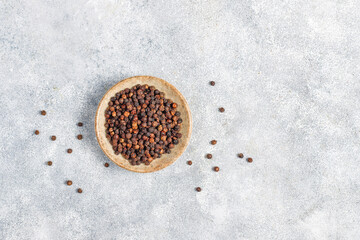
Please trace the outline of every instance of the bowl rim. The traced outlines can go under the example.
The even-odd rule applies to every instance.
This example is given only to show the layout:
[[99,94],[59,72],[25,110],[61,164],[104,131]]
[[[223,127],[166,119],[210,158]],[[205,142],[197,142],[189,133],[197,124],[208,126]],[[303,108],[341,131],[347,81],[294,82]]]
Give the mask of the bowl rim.
[[[114,163],[122,168],[132,172],[141,173],[149,173],[159,171],[171,165],[184,153],[188,146],[191,138],[192,128],[192,116],[189,105],[185,98],[178,89],[171,84],[165,80],[157,77],[146,75],[137,75],[131,77],[120,80],[107,90],[105,94],[102,97],[98,104],[97,109],[95,115],[94,127],[96,138],[99,145],[104,154]],[[100,142],[101,137],[98,127],[98,117],[100,117],[99,113],[101,104],[103,103],[105,96],[107,96],[109,92],[125,81],[129,81],[134,78],[147,78],[160,80],[164,84],[170,86],[171,90],[175,92],[185,104],[184,105],[185,111],[187,112],[189,120],[189,126],[186,132],[188,136],[184,139],[185,141],[184,147],[175,155],[173,157],[171,161],[169,161],[160,168],[155,169],[149,168],[150,171],[136,171],[136,169],[130,169],[125,166],[120,164],[116,161],[114,161],[107,151]],[[152,84],[147,84],[150,85]]]

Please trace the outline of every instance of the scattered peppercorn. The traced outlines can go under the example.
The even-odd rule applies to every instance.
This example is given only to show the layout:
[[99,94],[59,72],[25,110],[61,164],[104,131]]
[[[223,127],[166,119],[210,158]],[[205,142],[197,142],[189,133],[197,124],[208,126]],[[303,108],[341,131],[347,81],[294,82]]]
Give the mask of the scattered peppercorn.
[[211,143],[213,145],[214,145],[218,142],[216,140],[212,140]]
[[84,126],[83,125],[82,121],[81,123],[80,121],[77,125],[80,127]]
[[39,135],[40,132],[37,130],[36,129],[34,133],[36,134],[34,135]]
[[72,185],[72,181],[70,180],[69,180],[66,182],[68,186]]
[[188,166],[189,165],[192,165],[192,161],[187,161]]
[[109,167],[109,163],[105,163],[104,165],[105,167]]
[[71,154],[72,153],[72,149],[67,149],[67,153]]
[[197,192],[201,192],[202,189],[199,187],[197,187],[196,190]]
[[215,85],[215,82],[214,81],[210,81],[210,85],[213,86]]
[[223,107],[220,107],[219,110],[222,114],[225,110]]
[[238,156],[239,158],[243,158],[244,157],[243,153],[239,153]]
[[77,191],[78,193],[82,193],[84,191],[80,188],[78,188]]
[[45,116],[46,115],[46,111],[44,110],[42,110],[41,113],[41,115]]
[[216,166],[212,169],[216,172],[219,172],[219,167]]
[[47,165],[52,166],[52,161],[48,161],[47,164]]
[[78,140],[82,140],[83,138],[84,137],[80,134],[78,135],[77,136]]
[[208,154],[205,156],[209,159],[212,159],[212,154]]
[[56,140],[56,136],[52,135],[54,136],[51,136],[51,140],[54,141]]
[[253,162],[253,159],[251,158],[247,158],[247,160],[249,163]]
[[106,136],[111,144],[116,155],[121,154],[129,161],[131,165],[139,165],[143,163],[148,166],[154,159],[159,158],[164,154],[169,154],[174,147],[178,144],[182,135],[180,131],[183,120],[181,119],[179,110],[177,112],[178,104],[169,99],[165,99],[165,94],[152,86],[138,84],[132,87],[122,90],[111,97],[105,112],[105,120]]

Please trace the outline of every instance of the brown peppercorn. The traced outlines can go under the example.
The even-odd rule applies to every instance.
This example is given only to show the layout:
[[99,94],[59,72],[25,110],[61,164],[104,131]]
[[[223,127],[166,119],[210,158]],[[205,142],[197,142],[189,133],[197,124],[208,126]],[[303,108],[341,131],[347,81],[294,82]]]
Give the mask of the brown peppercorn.
[[196,190],[197,192],[201,192],[202,189],[199,187],[197,187]]
[[187,161],[188,166],[189,165],[192,165],[192,161]]
[[243,158],[244,157],[243,153],[239,153],[238,156],[239,158]]
[[80,121],[77,125],[80,127],[84,126],[83,125],[82,121],[81,123]]
[[212,169],[216,172],[219,172],[219,167],[216,166]]
[[52,166],[52,161],[48,161],[47,164],[48,166]]
[[51,136],[51,140],[54,141],[56,140],[56,136]]
[[214,145],[218,142],[216,140],[212,140],[211,143],[213,145]]
[[207,153],[206,158],[211,159],[212,159],[212,154],[208,154]]
[[82,193],[84,191],[80,188],[78,188],[77,191],[78,193]]
[[249,163],[253,162],[253,159],[251,158],[247,158],[247,160]]
[[104,165],[105,167],[109,167],[109,163],[105,163]]
[[41,113],[41,115],[45,116],[46,115],[46,111],[44,110],[42,110]]
[[72,149],[67,149],[67,153],[71,154],[72,153]]
[[71,186],[72,185],[72,181],[70,180],[69,180],[66,182],[68,186]]
[[210,81],[210,85],[213,86],[215,85],[215,81]]
[[223,107],[220,107],[219,110],[222,114],[225,110]]
[[36,129],[34,133],[36,134],[34,135],[39,135],[40,132],[37,130]]
[[77,136],[78,140],[82,140],[83,138],[84,137],[80,134],[78,135]]

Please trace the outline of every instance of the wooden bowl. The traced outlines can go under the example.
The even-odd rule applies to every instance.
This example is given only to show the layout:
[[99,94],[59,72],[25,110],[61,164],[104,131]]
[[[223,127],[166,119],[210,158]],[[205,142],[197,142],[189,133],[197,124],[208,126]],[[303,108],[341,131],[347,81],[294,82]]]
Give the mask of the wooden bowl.
[[[98,142],[101,148],[107,156],[109,158],[116,164],[125,169],[136,172],[145,173],[157,171],[162,169],[168,166],[177,160],[185,150],[189,142],[192,129],[192,119],[189,107],[183,95],[173,86],[164,80],[150,76],[134,76],[120,81],[108,90],[99,103],[95,118],[95,131]],[[106,137],[105,119],[105,112],[111,97],[114,97],[116,93],[126,88],[130,88],[137,84],[147,84],[150,86],[154,86],[160,91],[165,92],[165,97],[170,99],[178,104],[177,110],[181,113],[181,117],[183,121],[180,131],[182,137],[177,145],[172,149],[170,154],[162,154],[161,158],[156,158],[148,165],[143,164],[131,166],[130,162],[121,155],[115,155],[112,145]]]

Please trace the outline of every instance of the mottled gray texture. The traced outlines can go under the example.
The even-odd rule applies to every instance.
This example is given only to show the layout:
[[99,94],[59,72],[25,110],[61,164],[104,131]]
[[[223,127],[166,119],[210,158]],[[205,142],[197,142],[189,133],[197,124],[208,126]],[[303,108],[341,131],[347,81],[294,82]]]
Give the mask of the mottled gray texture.
[[[360,4],[358,0],[283,1],[279,0],[209,1],[116,1],[72,0],[62,1],[28,0],[2,0],[0,7],[0,239],[212,239],[360,239],[360,138],[360,27],[359,20]],[[112,164],[106,169],[103,164],[109,161],[98,146],[94,132],[94,115],[98,102],[107,89],[121,79],[135,75],[153,75],[167,80],[184,94],[192,110],[194,127],[191,142],[185,153],[172,166],[153,174],[138,174],[124,170]],[[251,165],[236,157],[239,151],[255,159]],[[214,155],[212,161],[203,158],[208,151]],[[221,168],[219,174],[210,170],[215,164]],[[204,189],[200,194],[193,191],[198,185]],[[80,132],[85,136],[81,142],[75,138]],[[44,108],[49,113],[44,117],[38,113]],[[75,183],[70,187],[64,183],[69,178]],[[220,114],[216,109],[222,105],[226,113]],[[57,135],[56,143],[49,140],[50,135]],[[215,147],[208,143],[213,139],[219,140]],[[75,149],[71,155],[65,153],[68,147]],[[217,81],[214,88],[208,84],[209,80]],[[84,122],[84,128],[76,127],[78,121]],[[77,186],[83,188],[83,194],[76,193]],[[39,137],[32,134],[36,128],[40,130]],[[44,163],[49,160],[53,161],[53,167]],[[193,161],[192,167],[186,164],[187,159]]]

